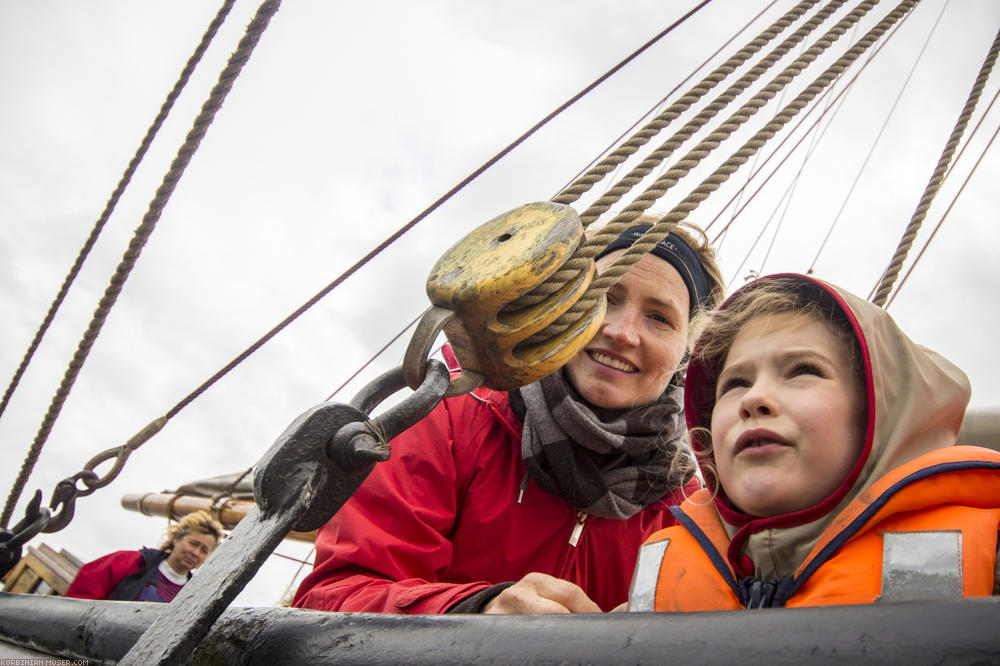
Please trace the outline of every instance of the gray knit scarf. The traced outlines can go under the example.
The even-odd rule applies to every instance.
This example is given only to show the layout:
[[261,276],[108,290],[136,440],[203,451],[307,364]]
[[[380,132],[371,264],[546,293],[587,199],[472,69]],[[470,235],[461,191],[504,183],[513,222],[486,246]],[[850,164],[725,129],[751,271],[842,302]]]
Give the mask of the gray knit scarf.
[[525,407],[522,441],[522,455],[530,477],[543,488],[566,499],[580,511],[590,515],[620,519],[628,518],[660,499],[669,491],[682,487],[690,478],[692,471],[671,471],[671,463],[677,455],[691,456],[683,434],[682,387],[671,385],[655,402],[626,411],[597,410],[584,401],[568,383],[561,370],[539,381],[520,388],[517,392]]

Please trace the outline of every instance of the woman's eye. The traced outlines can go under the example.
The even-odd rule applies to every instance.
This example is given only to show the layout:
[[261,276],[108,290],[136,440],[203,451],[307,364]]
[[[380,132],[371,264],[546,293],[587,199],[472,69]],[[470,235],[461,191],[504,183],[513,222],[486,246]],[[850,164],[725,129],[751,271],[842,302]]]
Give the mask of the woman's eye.
[[663,314],[654,312],[648,315],[650,319],[658,323],[663,325],[672,326],[670,318]]

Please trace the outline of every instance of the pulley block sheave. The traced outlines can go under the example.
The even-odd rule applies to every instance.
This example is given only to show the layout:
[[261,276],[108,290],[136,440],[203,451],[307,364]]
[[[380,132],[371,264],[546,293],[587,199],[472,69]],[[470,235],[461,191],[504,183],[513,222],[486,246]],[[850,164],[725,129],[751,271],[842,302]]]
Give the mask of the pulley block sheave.
[[551,279],[573,256],[584,237],[582,224],[576,212],[569,206],[539,201],[508,211],[472,231],[443,255],[434,266],[427,280],[427,293],[434,306],[428,314],[444,309],[455,315],[442,318],[444,332],[464,372],[481,375],[484,385],[497,390],[513,389],[538,380],[560,368],[592,338],[603,320],[606,301],[601,297],[569,327],[546,338],[543,330],[580,299],[596,274],[593,260],[585,261],[581,270],[569,271],[561,283]]

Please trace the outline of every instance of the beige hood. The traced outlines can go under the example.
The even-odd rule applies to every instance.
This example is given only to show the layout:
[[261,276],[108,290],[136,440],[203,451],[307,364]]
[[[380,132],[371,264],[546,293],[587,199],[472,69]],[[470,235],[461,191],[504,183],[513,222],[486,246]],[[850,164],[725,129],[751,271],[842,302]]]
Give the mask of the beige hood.
[[[866,488],[889,471],[928,452],[955,444],[971,391],[966,375],[942,356],[908,339],[886,311],[844,290],[807,276],[786,274],[764,277],[740,289],[739,294],[779,277],[801,281],[803,290],[824,290],[832,295],[852,320],[864,360],[868,412],[865,448],[853,470],[835,492],[813,507],[796,513],[762,519],[736,511],[721,489],[715,503],[733,543],[728,557],[740,575],[752,575],[765,581],[792,576],[835,515]],[[712,368],[705,360],[691,361],[685,386],[685,409],[689,427],[710,427],[715,381],[722,359],[717,359]]]

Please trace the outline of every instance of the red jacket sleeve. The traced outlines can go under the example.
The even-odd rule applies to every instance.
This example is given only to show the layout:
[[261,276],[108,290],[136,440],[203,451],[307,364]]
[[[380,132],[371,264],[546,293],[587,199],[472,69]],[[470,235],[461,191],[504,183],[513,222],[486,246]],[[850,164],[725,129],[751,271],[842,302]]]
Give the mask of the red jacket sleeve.
[[140,551],[118,551],[99,558],[82,566],[67,590],[65,596],[86,599],[104,600],[109,598],[121,580],[138,570],[142,566],[143,558]]
[[431,414],[393,440],[391,460],[379,464],[357,492],[316,536],[316,568],[301,583],[292,605],[331,611],[352,611],[431,614],[444,612],[452,605],[491,584],[485,581],[456,584],[442,581],[452,561],[453,545],[448,536],[455,524],[458,492],[451,417],[447,400],[438,405]]

